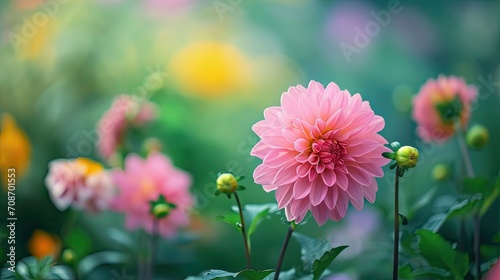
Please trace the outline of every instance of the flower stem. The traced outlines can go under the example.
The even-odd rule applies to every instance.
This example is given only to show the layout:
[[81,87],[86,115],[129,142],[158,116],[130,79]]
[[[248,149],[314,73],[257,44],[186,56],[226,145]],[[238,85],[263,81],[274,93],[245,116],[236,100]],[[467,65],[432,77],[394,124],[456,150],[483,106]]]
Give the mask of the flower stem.
[[476,212],[473,217],[474,221],[474,255],[475,263],[476,275],[476,279],[480,280],[481,278],[481,270],[480,249],[480,217],[479,213]]
[[[474,258],[476,273],[476,279],[481,279],[481,268],[480,245],[480,214],[476,211],[473,216],[474,228],[474,245],[473,243],[474,251]],[[470,177],[475,177],[475,175],[470,158],[468,150],[466,146],[463,133],[459,133],[462,135],[457,136],[458,140],[466,168],[467,176]]]
[[461,134],[457,137],[462,154],[466,169],[466,172],[468,177],[474,177],[474,171],[471,162],[467,147],[466,146],[463,133],[459,133]]
[[398,278],[398,274],[399,252],[399,171],[400,167],[398,165],[396,168],[395,187],[394,208],[395,206],[394,215],[394,238],[393,265],[393,280],[397,280]]
[[159,224],[159,220],[156,218],[154,218],[153,223],[153,227],[149,251],[150,251],[149,261],[148,265],[146,269],[146,275],[145,279],[147,280],[151,280],[153,275],[155,263],[156,263],[156,257],[157,253],[156,252],[158,239],[159,229],[158,230]]
[[278,280],[285,253],[290,239],[293,232],[296,226],[294,222],[292,221],[284,241],[281,251],[278,261],[274,277],[274,280]]
[[244,247],[245,251],[246,263],[247,268],[251,268],[251,262],[249,245],[246,232],[245,224],[242,207],[241,203],[238,196],[236,192],[234,192],[234,194],[237,204],[239,211],[240,218],[241,224],[241,230],[243,237]]

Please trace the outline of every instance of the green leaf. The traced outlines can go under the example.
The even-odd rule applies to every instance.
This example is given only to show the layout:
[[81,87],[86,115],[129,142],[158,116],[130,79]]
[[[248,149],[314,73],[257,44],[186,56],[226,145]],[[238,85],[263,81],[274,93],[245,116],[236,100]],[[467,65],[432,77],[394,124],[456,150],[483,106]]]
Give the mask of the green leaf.
[[406,225],[408,224],[408,220],[406,216],[401,213],[399,213],[399,218],[400,216],[402,225]]
[[91,272],[96,268],[101,265],[110,264],[121,264],[125,263],[129,260],[129,256],[124,253],[112,251],[101,251],[103,252],[98,252],[87,256],[80,261],[77,268],[81,275],[86,275]]
[[225,222],[237,229],[239,231],[241,231],[241,225],[240,218],[238,213],[230,212],[223,215],[220,215],[216,217],[216,220]]
[[408,264],[400,267],[398,273],[399,278],[404,279],[421,279],[419,278],[428,279],[454,279],[449,271],[440,268],[432,267],[423,267],[414,269]]
[[418,201],[414,203],[409,212],[409,216],[411,220],[411,218],[415,213],[417,211],[426,206],[431,202],[434,197],[435,193],[437,192],[437,188],[435,187],[430,188],[425,194],[422,195]]
[[392,150],[395,152],[399,150],[400,147],[401,149],[401,144],[398,142],[392,142],[390,145]]
[[496,243],[500,243],[500,231],[496,233],[495,233],[492,238],[492,242]]
[[482,194],[474,194],[471,198],[463,200],[459,202],[454,203],[446,213],[439,213],[434,215],[430,217],[427,221],[422,227],[424,229],[430,230],[433,232],[438,232],[444,223],[448,220],[454,217],[459,216],[463,216],[471,213],[472,210],[476,205],[482,198]]
[[328,267],[331,263],[342,251],[348,247],[349,246],[338,246],[340,247],[333,248],[329,251],[325,252],[321,258],[320,259],[316,259],[313,264],[312,270],[314,278],[312,279],[316,280],[320,278],[320,277]]
[[324,254],[332,249],[330,245],[327,241],[321,241],[296,232],[291,235],[297,239],[301,246],[301,259],[304,265],[304,271],[310,272],[312,271],[314,262],[322,257]]
[[485,198],[483,202],[479,211],[480,216],[482,217],[488,211],[491,206],[495,201],[500,194],[500,177],[497,177],[497,178],[494,182],[492,187],[485,193]]
[[278,210],[277,204],[265,204],[261,205],[246,205],[244,208],[244,216],[248,224],[250,225],[248,229],[248,238],[252,235],[260,224],[266,219],[270,217],[270,215],[276,213]]
[[488,181],[486,178],[480,177],[475,177],[473,178],[465,178],[463,181],[463,191],[470,194],[480,193],[485,194],[488,190]]
[[[295,268],[291,268],[290,270],[285,271],[281,271],[279,275],[279,279],[282,280],[295,280],[300,279],[300,276],[297,275]],[[264,280],[273,280],[275,275],[275,272],[273,272],[263,279]]]
[[420,237],[419,244],[420,253],[428,262],[433,267],[440,268],[451,272],[456,279],[463,279],[469,269],[469,259],[468,255],[453,249],[452,245],[438,234],[428,230],[419,230],[415,232]]
[[85,232],[83,229],[79,228],[73,228],[66,236],[64,239],[65,246],[73,250],[77,256],[84,256],[91,252],[92,248],[92,244],[93,244],[90,238]]
[[[232,278],[240,277],[247,280],[262,280],[265,278],[274,271],[273,269],[261,270],[255,270],[247,269],[239,272],[234,273],[221,270],[211,270],[207,272],[202,274],[202,278],[200,279],[206,280],[217,279],[227,277],[234,277]],[[190,278],[193,279],[198,279],[196,278]]]

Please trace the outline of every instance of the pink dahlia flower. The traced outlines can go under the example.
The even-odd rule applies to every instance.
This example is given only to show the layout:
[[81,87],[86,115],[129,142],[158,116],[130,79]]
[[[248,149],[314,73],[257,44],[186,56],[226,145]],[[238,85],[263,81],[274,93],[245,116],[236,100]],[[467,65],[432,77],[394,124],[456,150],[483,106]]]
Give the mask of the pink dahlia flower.
[[145,160],[137,155],[131,154],[126,157],[124,170],[117,170],[112,173],[112,180],[119,189],[119,193],[116,198],[112,201],[111,208],[117,211],[126,213],[126,227],[130,229],[141,227],[147,231],[152,233],[154,218],[150,212],[150,201],[156,201],[160,195],[164,195],[167,202],[174,204],[177,207],[171,211],[167,217],[159,220],[159,233],[164,237],[172,236],[179,227],[187,225],[189,221],[188,210],[193,205],[193,198],[189,191],[191,183],[191,179],[188,173],[174,167],[168,157],[159,153],[152,153]]
[[98,123],[98,128],[99,139],[97,145],[99,151],[104,158],[108,159],[115,151],[122,141],[123,136],[128,126],[136,126],[141,125],[150,121],[155,118],[155,109],[154,104],[148,101],[137,102],[134,97],[127,95],[121,95],[116,97],[111,107],[101,118]]
[[49,163],[49,171],[45,179],[45,183],[52,201],[57,208],[62,211],[71,206],[77,209],[85,209],[94,212],[98,212],[107,208],[108,204],[114,195],[114,189],[110,178],[108,172],[103,169],[102,165],[87,158],[79,158],[75,159],[60,159],[54,160]]
[[264,112],[264,119],[253,126],[253,130],[261,139],[250,152],[264,161],[254,172],[254,179],[257,184],[261,184],[266,191],[276,191],[275,195],[280,209],[285,208],[286,217],[290,221],[301,222],[309,209],[318,224],[322,225],[329,219],[337,221],[343,219],[350,201],[359,211],[363,207],[364,197],[373,204],[378,187],[375,178],[383,176],[382,166],[390,161],[380,155],[389,149],[383,146],[387,141],[378,133],[384,126],[384,119],[374,114],[368,102],[362,100],[359,94],[352,95],[346,90],[340,90],[336,83],[331,83],[325,88],[319,82],[311,81],[307,89],[302,86],[291,87],[281,97],[281,106],[267,108]]
[[466,128],[470,116],[471,104],[476,98],[477,94],[477,89],[473,86],[467,85],[463,79],[451,76],[449,77],[439,76],[437,80],[429,79],[421,88],[419,92],[413,99],[413,117],[417,124],[417,133],[424,141],[429,142],[433,141],[442,142],[446,140],[454,134],[455,130],[455,122],[459,121],[462,129]]
[[500,279],[500,258],[499,258],[496,263],[492,266],[486,275],[484,279],[487,280],[496,280]]

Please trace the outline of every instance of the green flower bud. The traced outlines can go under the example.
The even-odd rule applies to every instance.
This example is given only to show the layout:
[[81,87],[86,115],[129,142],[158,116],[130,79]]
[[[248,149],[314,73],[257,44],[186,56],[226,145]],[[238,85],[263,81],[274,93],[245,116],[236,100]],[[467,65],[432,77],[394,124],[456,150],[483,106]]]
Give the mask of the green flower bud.
[[66,263],[70,264],[74,262],[76,260],[76,256],[73,250],[69,249],[65,249],[62,254],[62,260]]
[[435,165],[432,170],[432,175],[435,181],[444,181],[449,178],[451,171],[449,165],[441,163]]
[[395,157],[395,159],[400,168],[405,169],[414,168],[417,164],[419,154],[417,149],[413,147],[409,146],[403,146],[397,150]]
[[163,146],[161,142],[158,138],[150,137],[152,138],[149,138],[144,142],[143,147],[144,151],[148,154],[154,152],[161,152],[161,151],[163,148]]
[[221,193],[230,194],[235,192],[238,188],[238,184],[237,180],[233,174],[229,173],[224,173],[220,175],[219,176],[216,181],[217,186],[217,190],[221,192]]
[[160,203],[160,204],[155,205],[152,210],[152,212],[155,217],[160,219],[165,217],[170,213],[171,209],[171,208],[168,204],[164,203]]
[[484,147],[488,142],[489,140],[489,133],[486,127],[485,127],[481,125],[474,125],[467,131],[466,138],[466,142],[469,147],[477,149]]
[[176,208],[176,205],[171,203],[167,202],[164,196],[165,195],[160,195],[156,201],[150,201],[150,212],[155,218],[160,219],[167,217],[170,214],[171,210]]

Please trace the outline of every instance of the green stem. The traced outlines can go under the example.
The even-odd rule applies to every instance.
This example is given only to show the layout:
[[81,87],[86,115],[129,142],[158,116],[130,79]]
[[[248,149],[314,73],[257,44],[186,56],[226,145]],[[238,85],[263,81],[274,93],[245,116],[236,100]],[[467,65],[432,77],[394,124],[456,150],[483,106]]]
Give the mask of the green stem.
[[456,131],[459,135],[457,137],[462,154],[466,169],[467,176],[470,177],[474,177],[474,171],[471,162],[469,153],[465,143],[464,136],[464,135],[460,128]]
[[[478,212],[475,212],[473,217],[474,227],[474,245],[473,243],[474,251],[474,259],[476,274],[476,279],[481,280],[481,267],[480,244],[480,216]],[[467,177],[475,177],[475,174],[472,165],[468,150],[465,143],[464,137],[464,133],[461,131],[460,126],[457,126],[457,133],[460,133],[457,137],[462,154],[463,158],[466,167]]]
[[296,226],[294,222],[292,221],[284,241],[281,251],[278,261],[274,277],[274,280],[278,280],[285,253],[290,239],[293,232]]
[[234,192],[234,194],[237,204],[239,211],[240,218],[241,224],[241,230],[243,237],[244,247],[245,251],[246,263],[247,268],[251,269],[251,263],[250,252],[249,243],[247,237],[243,212],[241,203],[238,196],[236,192]]
[[481,270],[480,249],[480,217],[479,213],[476,212],[473,217],[474,223],[474,255],[475,265],[476,275],[476,279],[480,280],[481,278]]
[[145,279],[147,280],[151,280],[154,274],[154,268],[156,261],[156,257],[157,253],[156,252],[158,240],[159,228],[158,230],[159,224],[159,220],[156,218],[154,218],[153,223],[153,227],[150,245],[150,253],[148,265],[146,269],[146,275]]
[[398,278],[398,274],[399,252],[399,171],[400,167],[398,165],[396,168],[395,186],[394,207],[395,205],[394,220],[394,238],[393,265],[393,280],[397,280]]

